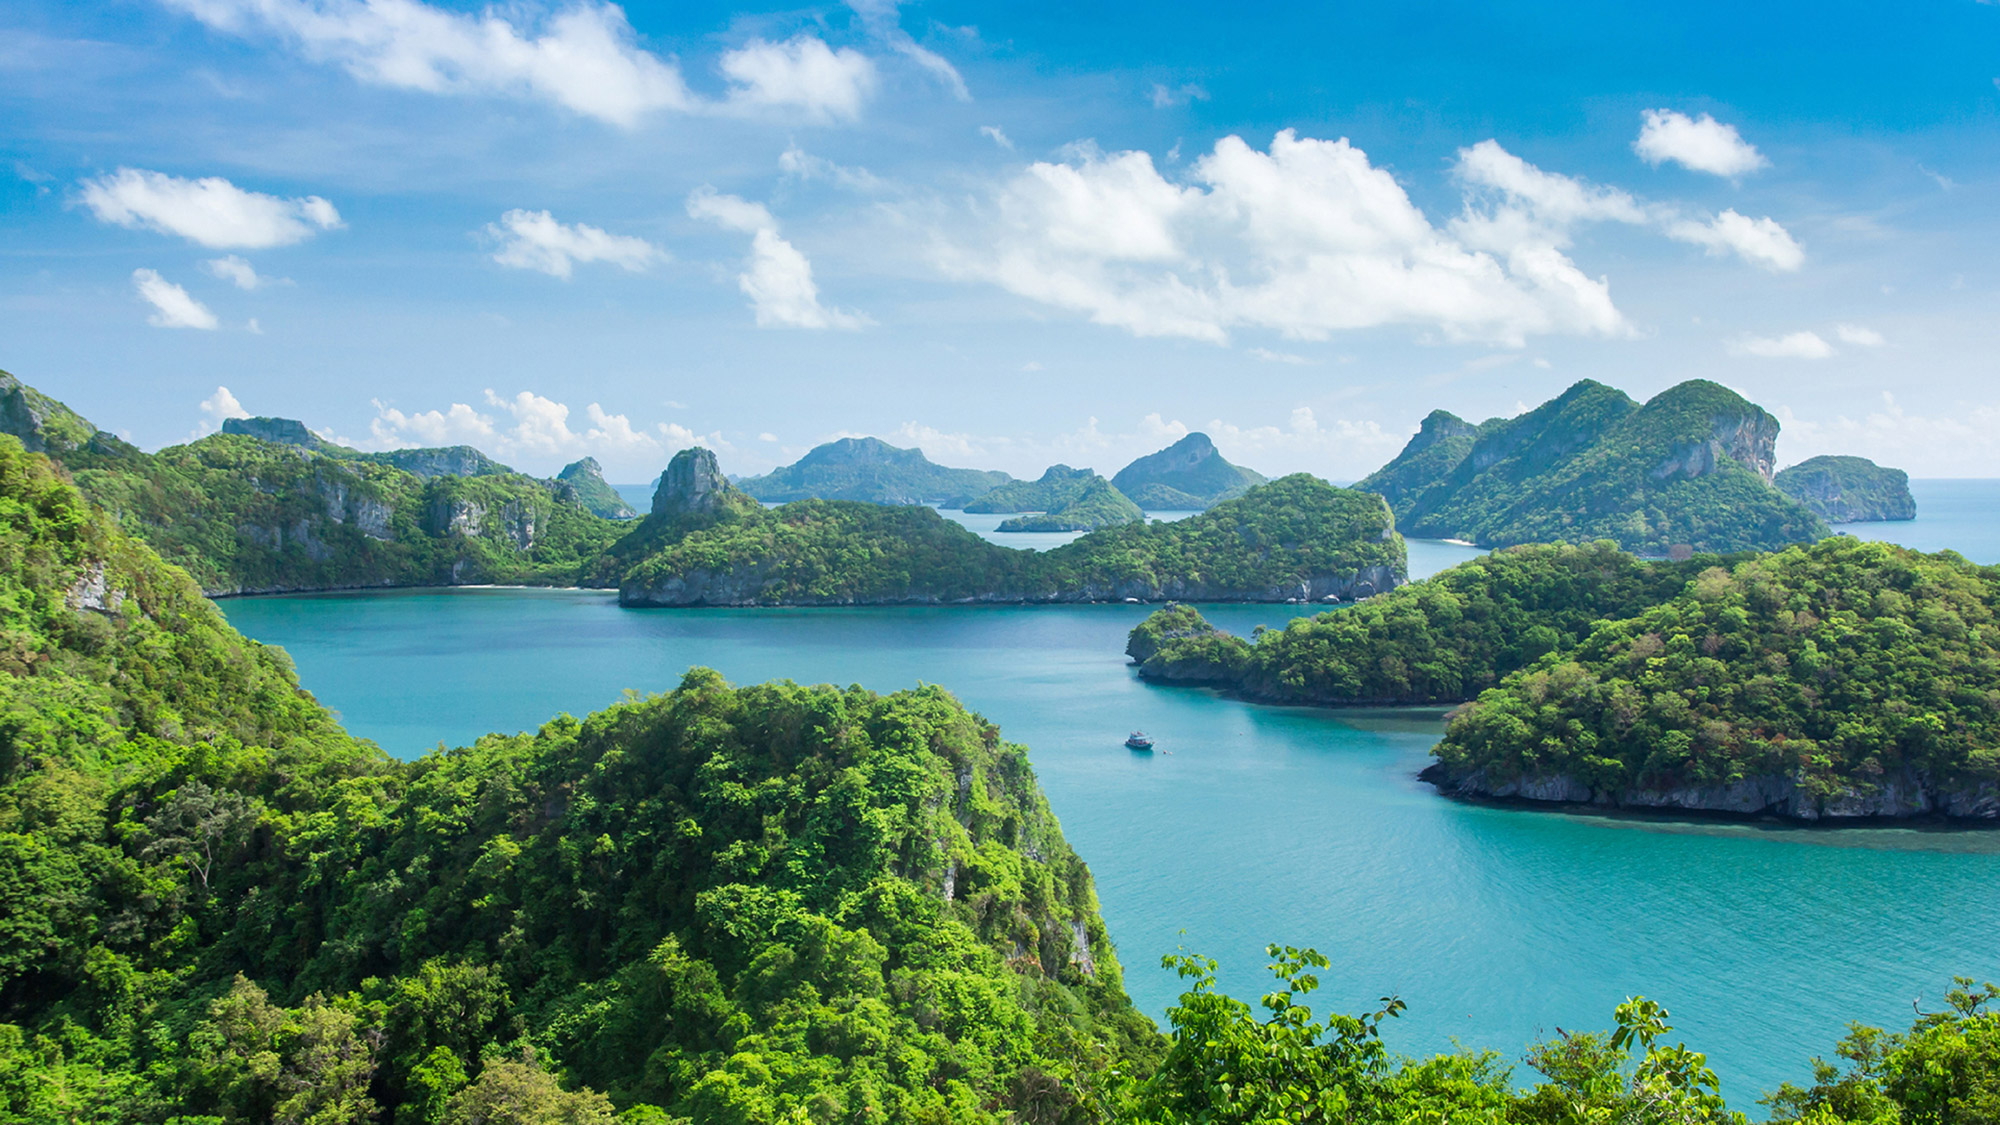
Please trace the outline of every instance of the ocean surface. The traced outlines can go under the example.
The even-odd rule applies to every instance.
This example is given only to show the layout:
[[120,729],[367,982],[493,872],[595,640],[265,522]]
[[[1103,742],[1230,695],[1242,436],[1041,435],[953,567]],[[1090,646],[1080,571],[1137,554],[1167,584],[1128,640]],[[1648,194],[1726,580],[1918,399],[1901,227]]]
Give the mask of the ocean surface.
[[[1158,1019],[1179,991],[1158,958],[1182,947],[1221,959],[1225,986],[1250,1001],[1265,990],[1263,945],[1273,941],[1315,946],[1332,958],[1319,1001],[1351,1012],[1393,992],[1411,1006],[1385,1033],[1392,1048],[1413,1053],[1447,1050],[1454,1040],[1519,1057],[1525,1045],[1557,1029],[1604,1028],[1622,999],[1644,993],[1670,1008],[1678,1037],[1709,1054],[1733,1103],[1762,1117],[1753,1099],[1783,1081],[1809,1079],[1808,1057],[1828,1053],[1850,1019],[1903,1028],[1915,999],[1934,1009],[1954,974],[2000,980],[2000,832],[1911,828],[1838,829],[1580,815],[1452,803],[1414,780],[1442,726],[1436,711],[1340,712],[1245,705],[1202,691],[1144,685],[1122,657],[1125,634],[1148,610],[1135,606],[813,610],[622,610],[603,592],[461,589],[232,599],[220,603],[238,629],[290,651],[305,683],[355,731],[404,758],[493,731],[530,730],[557,712],[589,713],[631,691],[669,690],[690,665],[712,665],[737,683],[782,678],[893,689],[940,682],[1025,745],[1072,845],[1090,863],[1134,1001]],[[1917,482],[1922,520],[1842,529],[2000,562],[1987,514],[2000,510],[2000,482]],[[1231,631],[1284,622],[1296,607],[1203,607]],[[1477,552],[1447,544],[1411,544],[1418,573]],[[1153,734],[1160,750],[1137,756],[1119,745],[1134,727]]]

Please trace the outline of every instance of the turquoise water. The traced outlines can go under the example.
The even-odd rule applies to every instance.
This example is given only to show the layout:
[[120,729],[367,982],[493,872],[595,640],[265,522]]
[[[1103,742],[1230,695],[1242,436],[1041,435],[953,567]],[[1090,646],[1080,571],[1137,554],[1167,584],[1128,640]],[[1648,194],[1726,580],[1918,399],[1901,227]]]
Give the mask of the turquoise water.
[[1955,550],[1974,562],[1990,565],[2000,563],[2000,479],[1930,479],[1909,482],[1917,510],[1916,520],[1871,522],[1836,525],[1834,530],[1866,539],[1892,542],[1924,551]]
[[[1222,959],[1225,986],[1250,999],[1264,992],[1264,943],[1313,944],[1331,957],[1321,999],[1350,1011],[1395,992],[1411,1006],[1386,1034],[1392,1047],[1414,1053],[1448,1049],[1453,1038],[1518,1056],[1528,1042],[1562,1028],[1605,1027],[1617,1002],[1641,992],[1670,1007],[1680,1035],[1710,1055],[1741,1108],[1782,1080],[1806,1080],[1808,1055],[1828,1052],[1849,1019],[1902,1027],[1919,995],[1933,1008],[1953,973],[2000,980],[1993,919],[2000,904],[2000,833],[1802,829],[1593,817],[1457,805],[1414,780],[1441,726],[1436,713],[1349,713],[1248,706],[1199,691],[1151,687],[1137,680],[1121,655],[1125,634],[1147,607],[1115,605],[1028,608],[628,611],[594,592],[467,589],[225,600],[222,607],[242,631],[290,650],[305,682],[357,732],[402,756],[605,706],[626,690],[666,690],[693,664],[711,665],[739,683],[780,677],[891,689],[941,682],[1026,746],[1071,843],[1088,860],[1136,1002],[1158,1017],[1178,991],[1157,959],[1180,946]],[[1296,612],[1283,607],[1204,607],[1218,624],[1241,632]],[[1140,757],[1119,746],[1135,726],[1156,736],[1160,752]]]

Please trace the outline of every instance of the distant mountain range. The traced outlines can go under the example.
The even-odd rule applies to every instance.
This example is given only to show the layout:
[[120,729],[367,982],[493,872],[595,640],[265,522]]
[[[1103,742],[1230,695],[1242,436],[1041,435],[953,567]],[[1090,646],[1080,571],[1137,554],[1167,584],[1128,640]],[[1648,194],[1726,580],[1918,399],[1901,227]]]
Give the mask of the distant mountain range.
[[1113,476],[1112,484],[1146,510],[1200,510],[1242,494],[1268,479],[1254,471],[1235,465],[1223,458],[1207,435],[1195,431],[1163,450],[1137,459]]
[[1433,412],[1398,457],[1354,486],[1386,497],[1405,535],[1465,540],[1488,548],[1531,542],[1613,540],[1626,550],[1658,556],[1682,547],[1696,552],[1771,549],[1821,538],[1829,532],[1816,512],[1772,484],[1778,421],[1729,389],[1703,379],[1683,382],[1641,405],[1614,388],[1586,379],[1533,411],[1474,425],[1445,411]]
[[844,438],[815,447],[797,462],[762,476],[741,479],[736,486],[756,500],[777,503],[806,499],[850,500],[883,504],[935,504],[956,508],[1015,479],[1005,472],[949,468],[932,463],[921,450],[897,448],[873,437]]

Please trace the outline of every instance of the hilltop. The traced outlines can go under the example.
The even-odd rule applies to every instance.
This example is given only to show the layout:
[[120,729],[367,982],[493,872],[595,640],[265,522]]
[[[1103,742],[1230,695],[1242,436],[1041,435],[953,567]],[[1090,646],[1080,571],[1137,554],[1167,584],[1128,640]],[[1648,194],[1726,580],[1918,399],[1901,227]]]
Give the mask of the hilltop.
[[927,507],[810,500],[764,510],[723,479],[707,449],[677,453],[647,520],[613,550],[622,604],[635,606],[1016,603],[1178,598],[1225,601],[1341,600],[1387,589],[1405,580],[1405,553],[1381,498],[1335,487],[1304,474],[1287,477],[1179,523],[1137,523],[1095,531],[1050,552],[1017,551],[990,543]]
[[567,492],[558,489],[560,494],[574,501],[601,518],[619,520],[635,518],[638,514],[603,477],[601,465],[592,457],[586,457],[565,467],[554,479],[559,485],[566,486]]
[[1781,471],[1774,477],[1775,486],[1831,523],[1885,520],[1910,520],[1916,517],[1916,506],[1908,485],[1908,475],[1904,471],[1882,467],[1865,458],[1846,456],[1817,456]]
[[779,503],[808,499],[846,500],[882,504],[936,504],[955,508],[1015,479],[1005,472],[949,468],[932,463],[921,450],[897,448],[873,437],[839,439],[816,447],[795,463],[736,483],[744,493],[759,501]]
[[1146,510],[1198,510],[1237,496],[1267,480],[1260,474],[1226,461],[1204,433],[1191,433],[1165,449],[1136,459],[1112,477],[1112,486]]
[[1107,481],[1093,474],[1077,492],[1050,509],[1039,513],[1014,517],[999,524],[996,530],[1003,532],[1028,531],[1089,531],[1143,521],[1146,513]]
[[1716,383],[1691,379],[1640,405],[1616,389],[1585,379],[1546,404],[1515,418],[1489,420],[1475,427],[1445,412],[1433,413],[1398,457],[1354,487],[1384,495],[1406,533],[1435,538],[1456,538],[1491,547],[1531,542],[1613,540],[1625,549],[1658,556],[1677,546],[1713,552],[1777,548],[1828,534],[1819,517],[1771,484],[1778,424],[1771,415]]

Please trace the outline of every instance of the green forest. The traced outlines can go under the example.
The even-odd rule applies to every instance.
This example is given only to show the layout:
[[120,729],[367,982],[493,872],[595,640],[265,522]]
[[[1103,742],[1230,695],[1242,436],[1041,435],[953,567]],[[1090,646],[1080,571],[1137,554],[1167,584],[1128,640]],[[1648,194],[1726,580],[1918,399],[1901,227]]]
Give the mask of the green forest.
[[621,600],[628,604],[849,604],[879,602],[1037,601],[1147,599],[1169,596],[1268,601],[1352,592],[1363,581],[1370,593],[1400,583],[1406,570],[1403,545],[1379,496],[1337,488],[1307,474],[1294,474],[1181,521],[1130,524],[1098,530],[1048,552],[1021,551],[992,544],[926,507],[806,499],[772,509],[732,501],[719,504],[719,515],[690,524],[679,514],[651,517],[632,533],[630,542],[612,549],[622,566]]
[[[191,580],[94,508],[47,460],[0,436],[0,597],[6,605],[0,732],[0,1122],[359,1123],[1234,1122],[1733,1122],[1701,1054],[1669,1039],[1668,1013],[1641,997],[1620,1006],[1607,1033],[1567,1033],[1527,1048],[1522,1073],[1492,1049],[1409,1059],[1387,1045],[1400,1000],[1363,1015],[1314,1015],[1308,1000],[1327,961],[1311,950],[1272,946],[1275,985],[1256,1008],[1217,990],[1214,962],[1182,952],[1164,959],[1187,983],[1163,1034],[1132,1006],[1084,864],[1066,844],[1020,748],[936,686],[893,694],[782,683],[736,688],[697,668],[672,692],[401,763],[352,738],[300,687],[282,654],[236,635]],[[1921,1015],[1906,1034],[1857,1028],[1809,1086],[1775,1090],[1767,1102],[1777,1121],[1981,1122],[2000,1104],[2000,1027],[1991,990],[1960,981],[1945,1010]]]

